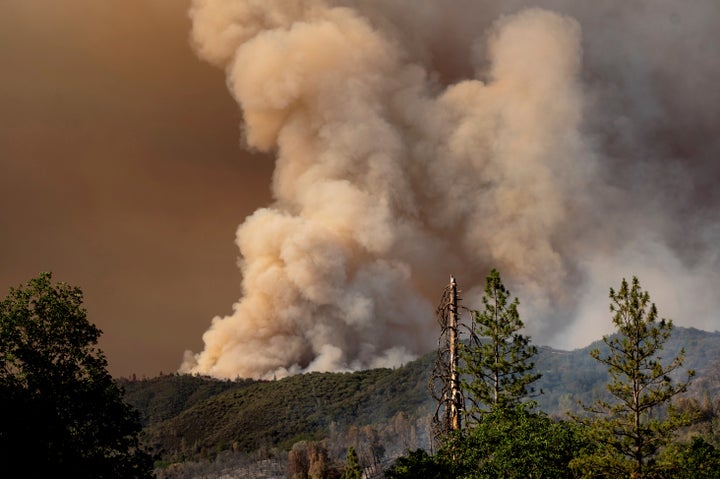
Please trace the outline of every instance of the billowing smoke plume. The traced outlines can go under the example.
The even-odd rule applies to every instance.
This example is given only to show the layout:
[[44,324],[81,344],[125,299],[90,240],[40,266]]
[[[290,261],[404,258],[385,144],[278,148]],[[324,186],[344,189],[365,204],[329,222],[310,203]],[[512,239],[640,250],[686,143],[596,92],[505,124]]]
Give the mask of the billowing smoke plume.
[[194,45],[201,58],[226,69],[229,88],[241,108],[246,145],[276,157],[273,187],[274,203],[246,218],[237,231],[244,290],[230,317],[216,317],[203,337],[206,348],[198,354],[187,353],[181,370],[223,377],[265,377],[305,371],[351,369],[396,365],[430,349],[437,338],[433,309],[450,274],[458,276],[466,305],[474,308],[490,267],[498,267],[506,285],[521,299],[521,314],[535,342],[565,347],[580,346],[608,331],[607,291],[624,277],[637,275],[665,315],[680,324],[715,329],[718,317],[718,181],[720,177],[719,64],[714,40],[720,21],[717,2],[622,1],[606,2],[538,2],[538,8],[522,9],[510,1],[473,2],[270,0],[194,0],[191,12]]

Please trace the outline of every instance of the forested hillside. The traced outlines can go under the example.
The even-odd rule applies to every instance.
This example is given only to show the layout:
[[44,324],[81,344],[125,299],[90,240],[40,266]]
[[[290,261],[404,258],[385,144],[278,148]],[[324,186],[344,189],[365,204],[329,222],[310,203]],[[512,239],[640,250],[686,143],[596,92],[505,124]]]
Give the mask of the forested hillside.
[[[603,342],[599,340],[586,347],[568,352],[545,347],[540,348],[535,365],[537,370],[544,375],[537,382],[537,388],[542,389],[543,394],[535,398],[543,411],[555,416],[565,416],[566,411],[578,411],[578,400],[589,403],[596,398],[606,396],[607,368],[593,359],[588,352],[595,348],[605,350]],[[700,397],[703,392],[718,393],[720,386],[720,379],[718,375],[720,364],[720,333],[703,331],[693,328],[676,327],[665,347],[662,356],[666,358],[671,358],[677,355],[681,348],[685,348],[685,358],[684,367],[675,372],[676,379],[682,377],[685,371],[692,369],[696,371],[696,376],[691,384],[689,395]]]
[[[152,446],[164,464],[213,457],[222,451],[249,453],[260,450],[289,450],[293,444],[303,440],[319,440],[327,438],[338,443],[338,455],[348,443],[374,442],[383,447],[383,457],[399,454],[410,448],[429,447],[429,418],[434,406],[426,386],[435,360],[435,352],[430,353],[397,369],[379,369],[348,373],[312,373],[271,381],[240,380],[223,381],[197,376],[171,375],[139,380],[122,379],[126,400],[142,413],[146,442]],[[535,386],[544,393],[535,398],[542,410],[555,417],[566,417],[567,411],[577,410],[578,399],[588,403],[606,393],[607,370],[588,355],[590,350],[603,344],[598,342],[581,349],[565,352],[542,346],[536,358],[536,368],[543,376]],[[686,352],[685,369],[695,369],[697,373],[686,397],[711,399],[720,389],[720,334],[676,327],[664,350],[665,357],[671,357],[684,347]]]

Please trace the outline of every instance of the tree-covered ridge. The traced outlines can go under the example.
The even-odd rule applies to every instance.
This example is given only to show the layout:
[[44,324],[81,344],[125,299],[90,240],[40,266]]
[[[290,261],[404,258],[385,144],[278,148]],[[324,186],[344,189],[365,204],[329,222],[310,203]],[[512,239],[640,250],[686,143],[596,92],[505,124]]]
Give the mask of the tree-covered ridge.
[[207,377],[172,374],[138,380],[134,378],[122,378],[117,381],[124,388],[126,399],[142,412],[142,422],[144,426],[168,420],[178,415],[195,404],[230,389],[253,384],[253,380],[237,381],[224,381]]
[[429,407],[425,375],[430,363],[430,355],[395,369],[378,369],[349,373],[311,373],[293,376],[274,381],[222,381],[201,377],[174,375],[136,381],[123,379],[127,401],[140,410],[146,424],[145,430],[147,441],[164,456],[173,460],[213,455],[222,450],[253,451],[259,448],[278,446],[285,448],[302,439],[318,439],[327,436],[333,424],[341,428],[379,423],[389,420],[401,412],[417,417],[424,415]]
[[[259,447],[278,446],[288,449],[295,440],[328,437],[332,423],[340,427],[387,423],[400,411],[416,420],[434,408],[426,387],[436,354],[431,353],[395,369],[385,369],[347,373],[314,373],[290,377],[274,381],[222,381],[205,377],[182,375],[170,375],[138,380],[122,379],[126,400],[141,412],[148,438],[166,459],[211,457],[220,450],[232,450],[251,451]],[[589,355],[590,350],[604,346],[600,339],[584,348],[568,351],[539,346],[534,368],[543,375],[534,385],[544,393],[534,398],[541,410],[556,418],[567,418],[567,410],[579,410],[578,400],[588,403],[606,395],[607,371]],[[720,333],[677,327],[663,349],[668,358],[685,346],[686,352],[684,367],[697,370],[687,396],[699,399],[709,393],[713,399],[720,388]],[[425,439],[425,433],[418,429],[418,435]],[[304,413],[294,414],[293,409]]]
[[[607,345],[600,339],[585,347],[571,351],[563,351],[544,346],[539,347],[539,351],[536,357],[536,370],[543,375],[536,383],[537,387],[542,390],[543,394],[535,398],[541,409],[549,414],[565,418],[567,411],[580,412],[578,401],[589,403],[598,398],[608,398],[608,393],[605,386],[609,378],[607,368],[593,359],[590,354],[591,350],[598,349],[600,353],[607,353]],[[681,349],[685,348],[685,360],[682,367],[671,376],[676,379],[681,379],[688,370],[695,370],[696,375],[689,387],[689,395],[700,396],[701,392],[720,393],[720,378],[717,371],[720,364],[720,332],[711,332],[675,326],[673,334],[665,344],[662,355],[668,358],[678,356]]]

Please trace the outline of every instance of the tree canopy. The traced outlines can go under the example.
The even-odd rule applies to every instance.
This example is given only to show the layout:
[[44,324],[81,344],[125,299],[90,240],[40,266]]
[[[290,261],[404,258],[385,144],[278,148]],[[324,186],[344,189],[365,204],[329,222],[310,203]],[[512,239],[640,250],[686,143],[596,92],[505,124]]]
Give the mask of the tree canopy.
[[[608,352],[602,352],[598,349],[591,351],[591,356],[608,368],[610,380],[607,386],[612,400],[599,400],[584,409],[592,415],[588,418],[579,418],[588,428],[589,435],[598,446],[591,454],[579,458],[574,462],[577,469],[588,474],[596,474],[598,470],[605,471],[611,477],[625,477],[629,475],[634,478],[653,477],[663,469],[655,460],[662,448],[672,441],[674,431],[688,423],[689,416],[677,414],[670,402],[673,397],[687,390],[687,382],[674,382],[671,375],[683,365],[684,350],[667,362],[660,356],[665,342],[669,339],[673,327],[672,320],[658,319],[657,308],[646,291],[642,291],[638,278],[634,277],[630,286],[624,278],[619,290],[610,289],[610,310],[613,315],[612,320],[617,329],[616,335],[602,337]],[[688,378],[695,373],[688,371]]]
[[587,446],[573,423],[553,420],[543,413],[532,411],[519,404],[512,408],[496,408],[483,415],[482,420],[472,427],[455,434],[445,447],[438,454],[438,460],[453,472],[452,477],[472,479],[515,478],[519,479],[551,477],[559,479],[574,477],[568,465],[573,458],[583,448]]
[[59,476],[79,478],[138,478],[151,477],[152,459],[139,445],[141,426],[137,412],[123,401],[122,392],[107,371],[107,362],[103,353],[96,345],[102,332],[88,321],[81,289],[62,283],[53,283],[51,273],[42,273],[25,285],[11,289],[7,297],[0,302],[0,404],[4,417],[0,425],[0,453],[4,467],[17,470],[31,469],[34,475],[49,473]]

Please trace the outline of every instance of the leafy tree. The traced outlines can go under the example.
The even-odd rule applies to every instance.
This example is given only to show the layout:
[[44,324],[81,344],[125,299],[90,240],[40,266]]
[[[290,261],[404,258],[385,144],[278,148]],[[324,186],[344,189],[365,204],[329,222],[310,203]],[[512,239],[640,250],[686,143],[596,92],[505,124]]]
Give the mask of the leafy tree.
[[[673,397],[687,390],[687,382],[674,383],[669,375],[683,366],[684,350],[665,365],[659,355],[673,328],[672,321],[664,319],[657,321],[657,310],[648,293],[641,289],[638,279],[634,276],[631,287],[624,278],[619,290],[610,289],[610,309],[618,334],[602,337],[608,352],[602,353],[597,349],[591,350],[591,356],[608,368],[610,381],[607,387],[613,401],[599,400],[585,409],[592,416],[578,419],[589,427],[589,435],[598,445],[597,450],[574,461],[574,466],[588,477],[594,477],[598,470],[603,470],[608,477],[650,478],[661,473],[662,467],[655,461],[659,450],[672,440],[672,433],[688,422],[688,416],[677,413],[670,403]],[[695,373],[689,370],[688,379]]]
[[346,463],[342,474],[341,479],[361,479],[362,475],[362,470],[359,464],[358,457],[354,447],[350,446],[348,449],[346,459]]
[[4,412],[0,426],[0,459],[7,470],[29,470],[35,476],[49,475],[78,478],[151,478],[152,458],[139,447],[140,422],[138,412],[123,402],[122,392],[106,370],[107,362],[101,350],[96,347],[101,331],[87,320],[81,290],[63,283],[52,284],[50,273],[44,273],[17,289],[11,289],[9,295],[0,302],[0,409]]
[[415,479],[419,478],[428,479],[449,479],[454,477],[449,470],[448,466],[439,462],[435,457],[431,456],[423,449],[418,449],[408,452],[406,456],[399,457],[392,466],[385,471],[384,477],[388,479]]
[[474,427],[456,434],[438,454],[440,463],[444,463],[454,478],[484,479],[505,478],[510,479],[541,478],[548,477],[560,479],[574,477],[569,465],[575,454],[588,445],[581,437],[575,424],[567,422],[556,422],[543,413],[533,412],[519,404],[514,408],[497,408],[486,413]]
[[468,412],[476,418],[490,410],[501,408],[512,409],[533,391],[530,385],[542,376],[532,372],[534,364],[531,360],[537,353],[537,348],[530,344],[530,338],[519,333],[524,326],[519,317],[518,308],[519,302],[517,298],[509,302],[510,293],[503,284],[497,270],[493,269],[486,279],[485,291],[482,300],[485,308],[481,311],[474,311],[470,334],[469,344],[462,348],[461,355],[464,364],[461,368],[463,378],[463,385],[472,404]]
[[668,448],[663,455],[663,462],[667,464],[667,477],[672,477],[675,479],[720,479],[720,450],[699,437],[694,437],[691,443],[687,444],[675,444]]

